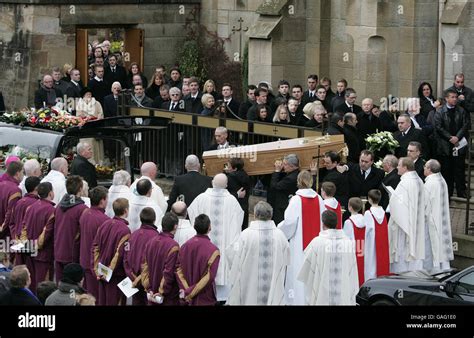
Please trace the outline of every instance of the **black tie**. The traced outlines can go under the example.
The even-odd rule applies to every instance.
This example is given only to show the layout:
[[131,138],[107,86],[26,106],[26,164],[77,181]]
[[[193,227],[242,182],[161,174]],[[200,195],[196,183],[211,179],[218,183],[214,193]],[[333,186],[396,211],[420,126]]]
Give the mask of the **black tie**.
[[363,180],[365,180],[365,176],[366,172],[365,170],[362,170],[361,176]]
[[113,67],[112,72],[115,73],[115,68],[114,69]]
[[351,106],[350,109],[353,114],[353,106]]

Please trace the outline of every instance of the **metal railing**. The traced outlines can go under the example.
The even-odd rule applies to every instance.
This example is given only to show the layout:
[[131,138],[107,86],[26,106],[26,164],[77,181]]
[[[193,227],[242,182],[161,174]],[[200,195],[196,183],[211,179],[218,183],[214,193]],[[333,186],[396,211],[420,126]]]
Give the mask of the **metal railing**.
[[214,139],[214,130],[219,126],[227,127],[229,134],[228,141],[239,145],[247,145],[263,143],[287,139],[314,136],[322,136],[322,132],[313,129],[295,126],[290,126],[233,119],[213,117],[181,112],[177,112],[148,108],[140,108],[128,106],[120,106],[119,110],[121,114],[139,117],[144,116],[152,116],[170,118],[172,122],[167,129],[159,132],[151,132],[141,135],[137,135],[134,152],[136,155],[131,164],[135,168],[139,168],[140,164],[146,161],[153,161],[158,165],[160,174],[169,177],[174,177],[184,173],[184,162],[187,155],[194,154],[200,157]]

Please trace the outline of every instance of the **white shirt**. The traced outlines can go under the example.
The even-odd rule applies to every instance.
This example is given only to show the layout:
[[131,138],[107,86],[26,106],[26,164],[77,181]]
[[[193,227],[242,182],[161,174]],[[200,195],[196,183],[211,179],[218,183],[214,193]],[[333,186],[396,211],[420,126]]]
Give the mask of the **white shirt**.
[[56,205],[57,206],[65,194],[67,193],[66,188],[66,179],[64,175],[60,172],[55,170],[51,170],[41,181],[41,183],[45,182],[49,182],[51,183],[53,187],[54,197],[53,201]]

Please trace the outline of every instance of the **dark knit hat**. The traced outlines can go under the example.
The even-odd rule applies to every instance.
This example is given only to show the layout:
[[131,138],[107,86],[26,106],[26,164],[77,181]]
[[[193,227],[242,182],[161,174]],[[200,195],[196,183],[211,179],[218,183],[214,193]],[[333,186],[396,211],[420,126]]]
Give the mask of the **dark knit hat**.
[[82,88],[82,89],[80,93],[82,99],[84,97],[86,93],[91,93],[93,97],[93,93],[92,91],[89,87],[86,87]]
[[67,265],[66,266],[63,271],[63,276],[62,281],[70,283],[77,284],[83,279],[84,275],[84,271],[80,264],[75,263],[71,263]]

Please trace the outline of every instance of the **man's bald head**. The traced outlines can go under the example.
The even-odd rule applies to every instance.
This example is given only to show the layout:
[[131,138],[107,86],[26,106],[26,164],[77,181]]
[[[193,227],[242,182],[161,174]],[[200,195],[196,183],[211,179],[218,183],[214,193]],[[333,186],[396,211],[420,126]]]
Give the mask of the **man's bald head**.
[[228,180],[226,175],[221,173],[215,176],[212,182],[213,188],[224,189],[228,188],[227,187]]
[[60,172],[67,176],[68,172],[68,165],[67,160],[62,157],[56,157],[58,158],[54,158],[51,162],[51,170],[59,171]]
[[143,163],[140,170],[141,170],[141,175],[144,176],[145,176],[155,180],[157,172],[157,167],[155,163],[151,162],[147,162]]
[[173,204],[171,208],[171,212],[177,216],[178,218],[182,219],[186,218],[187,214],[187,206],[184,202],[180,201],[178,201]]

